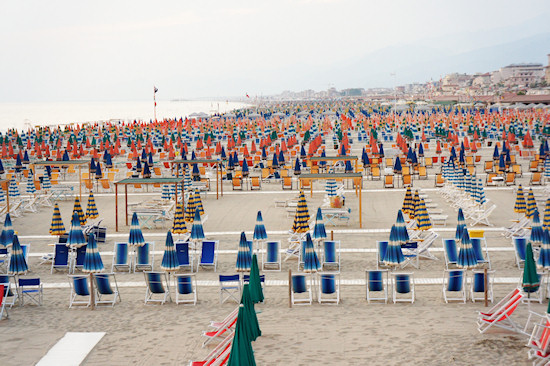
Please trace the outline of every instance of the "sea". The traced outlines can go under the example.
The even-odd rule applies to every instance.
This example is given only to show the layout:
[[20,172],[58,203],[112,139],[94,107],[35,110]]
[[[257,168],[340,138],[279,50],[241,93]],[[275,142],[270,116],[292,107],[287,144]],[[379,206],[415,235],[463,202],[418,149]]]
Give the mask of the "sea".
[[[0,131],[5,131],[11,128],[16,128],[20,130],[40,126],[53,126],[69,124],[115,120],[129,121],[138,120],[148,121],[154,119],[154,106],[153,101],[112,101],[108,102],[29,102],[0,103]],[[157,120],[167,118],[184,118],[194,113],[221,114],[237,109],[245,107],[250,105],[244,103],[224,101],[167,101],[157,100],[156,116]]]

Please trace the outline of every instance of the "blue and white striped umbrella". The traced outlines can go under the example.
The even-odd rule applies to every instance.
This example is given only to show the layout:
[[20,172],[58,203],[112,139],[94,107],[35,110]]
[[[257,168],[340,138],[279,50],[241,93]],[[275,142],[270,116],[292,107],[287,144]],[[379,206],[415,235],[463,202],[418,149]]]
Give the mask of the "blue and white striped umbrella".
[[473,268],[477,266],[477,260],[469,235],[467,228],[464,228],[463,231],[459,248],[457,263],[457,267],[466,269]]
[[389,242],[383,261],[384,264],[388,266],[397,266],[405,260],[402,252],[401,245],[401,241],[399,240],[399,236],[397,228],[395,225],[392,225],[390,232]]
[[201,221],[201,219],[199,210],[195,210],[195,214],[191,231],[190,237],[192,240],[199,241],[205,238],[205,237]]
[[550,180],[550,156],[549,156],[545,159],[544,168],[544,176],[545,180]]
[[140,226],[138,218],[136,213],[134,212],[132,217],[128,243],[130,245],[139,246],[143,246],[145,243],[143,235]]
[[236,270],[240,272],[250,271],[252,260],[252,242],[248,241],[244,232],[241,232],[240,241],[239,241],[237,257],[236,264]]
[[72,218],[71,222],[71,226],[69,234],[67,241],[67,246],[74,248],[78,248],[86,245],[86,240],[81,226],[79,217],[77,212],[75,211]]
[[397,240],[401,242],[406,242],[409,240],[409,236],[404,219],[403,213],[402,210],[398,210],[398,212],[395,226],[397,231]]
[[167,272],[176,271],[178,270],[180,265],[175,248],[173,240],[172,233],[168,230],[165,243],[165,248],[161,264],[161,269]]
[[536,208],[532,217],[532,225],[530,237],[530,241],[535,243],[539,243],[542,242],[543,238],[543,231],[538,210]]
[[481,179],[478,179],[477,186],[477,202],[479,205],[483,205],[486,203],[486,199],[484,189],[484,187]]
[[94,234],[90,232],[88,239],[82,271],[86,273],[98,273],[103,271],[104,267],[97,245]]
[[50,179],[47,173],[46,172],[43,176],[42,181],[42,189],[47,190],[51,189],[52,187]]
[[253,239],[256,240],[267,240],[267,235],[265,227],[263,223],[263,219],[262,216],[261,211],[258,211],[257,215],[256,224],[254,230]]
[[166,184],[162,186],[162,190],[161,199],[165,200],[169,200],[171,198],[171,194],[169,185],[166,185]]
[[4,224],[3,229],[0,235],[0,245],[7,246],[12,244],[13,242],[14,236],[14,232],[12,223],[11,218],[9,213],[6,214],[6,215]]
[[326,189],[327,195],[328,197],[332,197],[336,196],[337,185],[336,180],[332,179],[328,179],[326,182]]
[[9,196],[13,198],[21,196],[20,195],[20,193],[18,185],[14,178],[12,178],[9,185],[8,192]]
[[314,229],[313,232],[313,237],[311,237],[315,240],[322,240],[326,238],[327,238],[327,236],[324,224],[321,208],[319,207],[317,211]]
[[35,194],[36,190],[34,183],[33,174],[32,170],[29,172],[26,184],[26,193],[31,195]]
[[0,186],[0,203],[2,203],[6,202],[6,197],[3,189]]
[[184,189],[185,191],[189,191],[191,190],[192,182],[191,174],[189,169],[187,169],[185,170],[184,181]]
[[458,212],[457,225],[455,234],[455,238],[457,241],[461,239],[462,237],[463,231],[466,227],[465,220],[462,208],[459,208]]
[[11,251],[10,261],[8,271],[9,274],[19,275],[20,274],[25,274],[28,270],[28,266],[21,246],[18,239],[17,235],[14,235],[13,240]]
[[307,233],[306,239],[304,244],[304,272],[317,272],[321,266],[316,252],[313,243],[310,233]]
[[537,267],[538,267],[542,269],[550,269],[550,231],[548,230],[543,230],[542,241],[542,245],[540,250],[540,254],[537,263]]

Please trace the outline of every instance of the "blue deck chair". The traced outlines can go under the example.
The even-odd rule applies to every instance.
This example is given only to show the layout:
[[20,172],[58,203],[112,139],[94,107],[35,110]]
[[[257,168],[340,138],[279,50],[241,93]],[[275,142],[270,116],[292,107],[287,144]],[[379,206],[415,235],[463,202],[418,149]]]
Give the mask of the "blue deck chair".
[[112,272],[121,270],[131,272],[131,267],[129,259],[129,247],[128,243],[124,242],[115,242],[114,247],[114,252],[112,266]]
[[309,285],[305,274],[294,274],[291,278],[291,284],[292,288],[291,295],[291,301],[293,305],[312,305],[312,293],[310,283]]
[[69,248],[65,244],[55,243],[54,255],[51,267],[51,274],[55,270],[65,270],[70,271],[69,262]]
[[176,290],[176,304],[181,304],[179,303],[196,305],[197,301],[197,291],[196,278],[194,274],[175,274]]
[[91,294],[88,283],[89,275],[68,275],[71,290],[69,306],[70,309],[74,305],[86,305],[86,307],[91,306]]
[[148,270],[149,271],[153,271],[153,264],[154,256],[153,252],[154,248],[154,242],[147,242],[143,245],[137,247],[135,263],[134,268],[134,272],[139,270],[144,271]]
[[[387,286],[389,285],[388,276],[388,269],[378,269],[376,270],[366,270],[366,298],[368,303],[374,300],[383,300],[386,304],[388,300],[388,293]],[[376,293],[380,293],[383,295],[376,295]]]
[[340,270],[340,241],[324,241],[323,245],[322,266],[323,270],[331,269]]
[[[485,290],[485,275],[483,270],[472,270],[472,277],[470,285],[470,297],[473,303],[477,300],[484,301],[485,298],[484,294]],[[493,303],[493,275],[494,271],[487,271],[487,296],[489,301]]]
[[340,300],[340,277],[339,273],[319,273],[320,287],[319,285],[318,302],[321,304],[331,304],[338,305]]
[[40,278],[18,278],[18,285],[20,304],[23,305],[25,304],[25,298],[29,298],[29,301],[39,306],[42,305],[43,297],[43,287]]
[[2,272],[7,272],[7,268],[9,259],[9,256],[7,248],[5,247],[0,246],[0,268],[4,271]]
[[[466,304],[466,275],[464,270],[460,269],[458,270],[446,270],[444,275],[443,292],[444,299],[447,304],[450,301],[461,301]],[[450,297],[452,296],[458,296],[456,297]]]
[[443,239],[443,244],[445,255],[445,261],[446,267],[448,270],[450,265],[456,266],[457,265],[458,257],[458,253],[455,239]]
[[224,304],[223,303],[230,299],[234,300],[235,302],[240,303],[241,297],[241,283],[240,276],[237,274],[234,275],[219,275],[220,295],[220,303]]
[[387,241],[377,241],[377,252],[378,250],[377,259],[377,268],[382,268],[387,266],[384,264],[384,260],[389,242]]
[[281,247],[280,241],[269,241],[265,243],[265,249],[262,253],[262,271],[281,271],[281,264],[280,245]]
[[14,278],[14,276],[5,274],[0,274],[0,285],[4,285],[4,300],[3,300],[5,305],[10,307],[10,308],[14,305],[18,298],[18,294],[16,290],[15,289],[16,287],[14,282],[13,288],[11,283],[10,278]]
[[[95,289],[96,290],[95,305],[104,304],[109,304],[114,307],[117,301],[121,301],[120,295],[117,282],[114,273],[98,273],[93,275],[94,281],[96,286]],[[114,285],[114,290],[113,287],[113,283]]]
[[217,253],[218,241],[203,241],[202,244],[201,256],[199,264],[199,267],[206,268],[213,268],[215,272],[217,268]]
[[305,252],[305,240],[301,240],[298,254],[298,271],[302,270],[304,266]]
[[[476,258],[478,264],[488,264],[489,270],[491,267],[485,240],[484,238],[471,238],[471,242]],[[485,250],[482,248],[482,244],[484,246]],[[484,256],[483,252],[485,251],[485,256]]]
[[[145,300],[145,304],[152,303],[157,303],[164,304],[169,298],[172,302],[167,276],[165,272],[157,272],[145,271],[144,274],[147,287],[146,292]],[[155,296],[160,296],[160,298],[152,298]]]
[[392,278],[393,301],[394,303],[401,302],[409,302],[414,303],[415,297],[414,282],[413,277],[413,273],[395,273],[395,272],[391,274]]
[[521,269],[525,262],[526,254],[526,246],[529,238],[527,237],[514,237],[513,240],[514,247],[515,249],[515,253],[516,263],[519,269]]
[[175,244],[175,248],[177,255],[179,263],[179,269],[189,269],[193,273],[193,259],[192,255],[189,250],[189,242],[180,241],[178,240]]
[[86,245],[83,245],[83,246],[76,249],[76,257],[73,271],[76,269],[82,269],[84,263],[86,250]]

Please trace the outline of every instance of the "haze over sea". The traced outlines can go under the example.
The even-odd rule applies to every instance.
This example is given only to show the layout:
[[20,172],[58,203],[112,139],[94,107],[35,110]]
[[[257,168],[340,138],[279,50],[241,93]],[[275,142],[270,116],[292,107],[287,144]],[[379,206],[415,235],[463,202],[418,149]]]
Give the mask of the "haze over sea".
[[[10,128],[20,129],[37,126],[104,121],[115,119],[126,120],[141,120],[148,121],[154,119],[153,101],[126,101],[112,102],[42,102],[0,103],[0,130],[5,131]],[[243,103],[220,101],[157,101],[157,109],[156,113],[157,119],[186,117],[193,113],[224,113],[247,105]]]

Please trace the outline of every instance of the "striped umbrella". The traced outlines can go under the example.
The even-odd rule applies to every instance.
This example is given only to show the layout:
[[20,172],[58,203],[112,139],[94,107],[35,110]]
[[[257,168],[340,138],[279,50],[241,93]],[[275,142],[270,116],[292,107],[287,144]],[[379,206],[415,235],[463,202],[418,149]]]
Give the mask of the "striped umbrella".
[[537,267],[545,270],[550,269],[550,231],[546,229],[547,230],[543,230],[542,243],[539,256],[537,263]]
[[42,189],[44,190],[48,190],[52,188],[50,179],[48,174],[47,173],[43,175],[42,182]]
[[134,212],[132,217],[130,230],[128,243],[129,245],[138,246],[142,246],[146,243],[145,242],[140,226],[137,214]]
[[530,188],[528,193],[526,207],[526,217],[530,219],[533,217],[534,213],[537,208],[535,199],[534,194],[532,188]]
[[389,242],[383,261],[384,264],[388,266],[397,266],[405,260],[402,251],[401,246],[401,242],[399,239],[398,231],[396,226],[392,225],[390,232]]
[[165,184],[162,187],[161,199],[166,200],[170,200],[171,197],[170,186]]
[[169,273],[173,271],[178,271],[180,266],[173,240],[172,234],[169,230],[166,237],[165,247],[161,264],[161,269]]
[[542,226],[540,220],[539,214],[537,209],[535,209],[535,211],[532,217],[532,226],[531,230],[530,239],[531,241],[536,243],[538,242],[542,242],[543,232]]
[[306,233],[309,229],[309,225],[308,223],[310,218],[309,215],[307,204],[303,190],[301,190],[294,220],[292,228],[292,232],[297,233]]
[[263,223],[263,220],[261,212],[262,211],[258,211],[257,215],[256,224],[254,229],[253,240],[257,240],[258,241],[263,240],[267,240],[267,235],[265,227]]
[[25,274],[28,270],[28,266],[21,246],[18,239],[18,235],[13,235],[13,243],[12,245],[8,271],[9,274],[19,275],[20,274]]
[[527,212],[526,211],[526,203],[523,189],[521,183],[518,188],[514,207],[514,212],[518,213],[518,214]]
[[26,193],[32,195],[33,195],[36,193],[36,189],[34,184],[33,173],[31,169],[28,174],[26,185]]
[[324,224],[321,208],[319,207],[316,214],[315,226],[314,227],[313,234],[312,238],[315,240],[319,240],[319,241],[324,239],[328,237],[327,236]]
[[240,272],[250,271],[252,259],[252,242],[247,240],[245,233],[241,231],[240,241],[239,241],[237,257],[236,264],[236,270]]
[[73,212],[76,212],[80,221],[80,225],[85,225],[86,223],[86,216],[84,213],[80,203],[80,200],[77,196],[75,199],[73,210]]
[[6,197],[4,191],[4,190],[1,186],[0,188],[0,203],[2,203],[6,202]]
[[432,228],[432,224],[423,198],[420,198],[420,202],[415,213],[415,218],[417,222],[417,228],[420,230],[427,230]]
[[200,214],[198,210],[196,210],[191,231],[190,238],[195,241],[199,241],[205,238],[204,231],[202,225]]
[[310,233],[307,233],[306,239],[304,244],[304,272],[317,272],[320,267],[320,263],[316,252],[314,247]]
[[469,235],[467,228],[464,228],[463,231],[459,248],[457,263],[457,267],[466,269],[473,268],[477,266],[477,260]]
[[191,176],[190,171],[191,170],[187,169],[185,171],[183,186],[184,184],[184,189],[186,192],[191,190],[192,180]]
[[73,212],[70,231],[69,230],[69,235],[67,241],[67,246],[74,248],[78,248],[86,245],[86,241],[80,222],[77,212]]
[[549,197],[546,201],[546,203],[543,218],[543,229],[550,230],[550,199]]
[[486,203],[486,199],[484,189],[484,187],[481,179],[478,179],[477,186],[477,196],[476,200],[477,202],[480,206],[485,204]]
[[13,242],[14,236],[14,232],[12,223],[11,218],[9,213],[7,213],[5,218],[4,225],[2,231],[0,235],[0,245],[7,246],[12,244]]
[[94,196],[92,192],[90,192],[89,195],[87,204],[86,215],[87,219],[95,219],[99,217],[99,216]]
[[402,210],[398,210],[396,221],[396,223],[397,237],[400,242],[406,242],[409,240],[409,236],[404,219],[403,215]]
[[200,211],[199,212],[201,216],[204,215],[204,210],[201,198],[200,199],[200,194],[198,190],[195,190],[194,192],[194,196],[196,204],[196,209]]
[[173,234],[183,234],[188,232],[188,230],[186,226],[184,214],[184,205],[183,203],[179,203],[176,208],[174,218],[173,226],[171,230]]
[[59,207],[57,203],[55,203],[52,219],[49,231],[50,234],[56,236],[60,236],[66,233],[65,227],[63,222],[62,219]]
[[9,196],[14,198],[20,196],[20,193],[18,185],[14,178],[12,178],[9,185],[8,192]]
[[413,199],[411,186],[409,185],[407,188],[406,192],[402,206],[402,213],[405,214],[409,215],[412,209],[412,203]]
[[104,267],[97,245],[94,234],[90,233],[88,236],[88,240],[86,248],[85,256],[82,271],[86,273],[98,273],[103,271]]
[[337,188],[337,184],[336,180],[332,179],[328,179],[326,182],[326,192],[328,197],[335,197],[336,195]]
[[466,227],[465,220],[462,208],[459,208],[458,212],[457,225],[455,234],[455,238],[457,241],[461,239],[463,232],[463,231]]
[[413,199],[411,204],[409,213],[409,217],[411,220],[415,219],[416,214],[418,209],[417,208],[420,203],[420,199],[418,190],[416,190],[414,194]]
[[545,159],[544,168],[544,176],[545,180],[550,180],[550,156],[549,156]]
[[192,192],[189,196],[189,199],[185,208],[185,221],[190,222],[192,222],[194,218],[197,205],[196,198],[195,196]]

